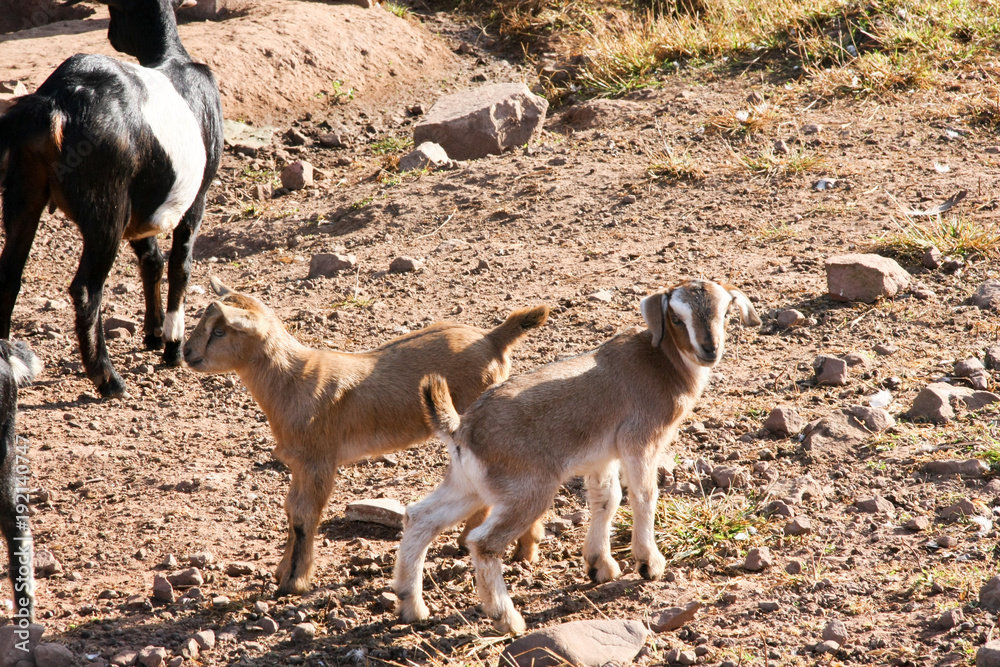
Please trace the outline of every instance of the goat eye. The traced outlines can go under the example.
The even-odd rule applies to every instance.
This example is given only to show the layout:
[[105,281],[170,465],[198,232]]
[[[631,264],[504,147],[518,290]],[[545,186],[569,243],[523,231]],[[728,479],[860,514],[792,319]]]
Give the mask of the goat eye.
[[678,327],[682,327],[683,323],[681,319],[675,315],[671,315],[671,320],[674,325]]
[[225,331],[221,329],[217,328],[215,328],[212,332],[212,336],[215,337],[222,337],[225,335]]

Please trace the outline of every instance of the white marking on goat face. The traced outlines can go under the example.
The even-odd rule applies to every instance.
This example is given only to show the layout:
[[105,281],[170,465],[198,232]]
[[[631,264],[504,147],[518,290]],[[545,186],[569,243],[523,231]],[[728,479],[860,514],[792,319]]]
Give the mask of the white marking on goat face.
[[679,347],[685,359],[694,367],[711,368],[718,362],[722,355],[724,348],[726,314],[732,298],[720,285],[706,281],[693,281],[674,290],[671,294],[669,302],[670,315],[675,326],[679,326],[676,320],[679,320],[687,334],[688,345]]
[[184,316],[184,312],[182,311],[170,311],[166,313],[163,328],[163,336],[166,342],[180,342],[183,338],[185,327]]
[[193,203],[202,185],[207,157],[201,128],[192,111],[167,77],[158,71],[129,63],[125,63],[140,79],[144,85],[147,98],[141,109],[142,115],[154,136],[169,158],[176,178],[166,198],[153,214],[149,221],[144,221],[140,232],[129,240],[146,237],[173,230]]

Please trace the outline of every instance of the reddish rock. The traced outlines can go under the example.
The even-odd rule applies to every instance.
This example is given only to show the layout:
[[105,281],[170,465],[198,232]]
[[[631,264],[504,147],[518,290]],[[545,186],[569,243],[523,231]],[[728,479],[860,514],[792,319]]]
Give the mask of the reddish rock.
[[867,303],[873,303],[881,298],[890,298],[907,288],[910,282],[910,275],[894,260],[873,254],[849,254],[832,257],[826,260],[828,291],[831,298],[838,301],[861,301]]

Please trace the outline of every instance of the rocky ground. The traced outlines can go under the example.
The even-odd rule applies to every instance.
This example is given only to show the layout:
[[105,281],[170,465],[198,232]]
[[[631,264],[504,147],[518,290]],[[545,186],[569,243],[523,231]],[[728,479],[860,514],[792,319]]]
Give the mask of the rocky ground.
[[[269,303],[305,344],[360,351],[443,317],[490,328],[516,307],[547,302],[554,316],[515,352],[515,373],[592,347],[638,323],[641,297],[691,275],[729,281],[748,294],[765,320],[759,330],[731,323],[727,353],[702,401],[677,440],[675,473],[664,476],[660,536],[670,565],[664,581],[646,582],[628,568],[619,582],[591,585],[579,560],[587,513],[578,479],[559,491],[537,565],[509,564],[504,577],[531,630],[577,620],[625,619],[651,630],[633,649],[636,664],[793,665],[812,664],[971,665],[978,648],[996,637],[997,602],[979,591],[997,571],[997,403],[973,411],[958,399],[949,422],[923,424],[907,414],[930,383],[993,389],[1000,375],[986,353],[1000,335],[998,312],[969,301],[979,285],[997,275],[996,257],[975,253],[928,269],[919,254],[893,253],[912,279],[897,295],[872,304],[832,301],[827,292],[826,259],[839,254],[901,248],[885,240],[935,218],[907,218],[905,209],[928,209],[965,189],[967,196],[944,216],[981,227],[997,224],[997,136],[957,113],[968,90],[917,92],[879,101],[818,98],[804,86],[742,71],[684,70],[627,99],[553,108],[542,132],[527,147],[438,171],[399,173],[393,168],[432,95],[415,79],[401,82],[391,105],[346,99],[278,119],[274,143],[251,154],[227,151],[197,248],[188,311],[189,329],[208,303],[211,274]],[[276,598],[272,575],[284,543],[288,471],[270,456],[273,440],[263,416],[236,376],[206,376],[165,366],[128,331],[141,319],[141,289],[133,259],[124,251],[108,280],[105,315],[119,318],[110,352],[133,392],[131,398],[100,401],[81,371],[66,288],[81,248],[74,228],[57,213],[43,219],[15,313],[15,337],[28,340],[47,364],[44,377],[21,394],[20,430],[30,443],[36,546],[53,557],[40,565],[38,608],[45,641],[65,645],[78,665],[140,664],[281,665],[492,663],[508,643],[478,611],[470,564],[451,534],[430,547],[426,585],[432,620],[412,626],[396,623],[388,593],[399,529],[344,519],[346,504],[363,499],[419,500],[440,481],[447,460],[440,442],[343,469],[320,532],[314,592],[302,597]],[[427,15],[421,27],[457,51],[447,77],[450,87],[532,78],[446,15]],[[314,185],[274,197],[283,167],[304,159],[317,169]],[[313,255],[354,255],[354,266],[331,277],[308,278]],[[153,597],[156,575],[174,576],[173,603]],[[627,565],[628,506],[620,513],[617,544]],[[773,408],[781,406],[787,438],[763,427]],[[388,271],[399,255],[418,260],[415,272]],[[838,373],[843,384],[818,384],[814,361],[823,354],[818,373]],[[696,603],[674,624],[660,613]],[[324,148],[319,139],[332,133],[347,146]]]

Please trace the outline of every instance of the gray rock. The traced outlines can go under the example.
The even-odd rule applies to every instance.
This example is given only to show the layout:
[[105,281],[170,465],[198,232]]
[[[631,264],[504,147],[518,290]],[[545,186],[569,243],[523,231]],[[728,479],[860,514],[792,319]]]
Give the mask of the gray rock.
[[795,517],[785,525],[783,530],[785,535],[794,536],[799,536],[811,533],[812,529],[810,520],[806,516],[800,515]]
[[919,516],[906,521],[908,522],[903,526],[909,530],[920,532],[927,530],[931,526],[931,522],[927,517]]
[[479,158],[525,144],[543,126],[548,105],[546,100],[531,93],[527,86],[521,83],[487,85],[443,97],[437,100],[428,113],[414,128],[414,143],[418,145],[429,141],[439,144],[453,160],[466,160]]
[[225,143],[233,148],[235,152],[255,157],[260,149],[271,145],[275,129],[269,126],[253,127],[237,121],[224,120],[224,133]]
[[781,328],[791,328],[802,324],[807,320],[804,314],[797,310],[790,309],[778,312],[776,320]]
[[850,406],[845,410],[849,415],[853,417],[869,431],[873,433],[879,433],[895,425],[895,419],[885,410],[881,408],[873,408],[865,406]]
[[749,550],[744,565],[745,569],[752,572],[759,572],[771,566],[773,562],[773,558],[769,548],[765,547],[754,548]]
[[35,649],[34,654],[35,667],[67,667],[73,663],[74,655],[72,651],[62,644],[56,643],[39,643]]
[[956,460],[948,459],[946,460],[937,460],[927,462],[924,467],[925,471],[931,474],[938,475],[958,475],[970,477],[981,477],[989,471],[989,466],[983,461],[979,459]]
[[354,254],[330,253],[319,253],[312,256],[308,276],[309,279],[320,277],[331,277],[336,275],[345,270],[353,269],[356,265],[357,259]]
[[127,650],[118,653],[113,656],[110,661],[110,664],[116,667],[130,667],[136,664],[138,657],[137,651]]
[[26,630],[11,624],[0,627],[0,666],[5,667],[13,667],[21,661],[25,661],[30,665],[35,650],[44,632],[44,627],[39,624],[30,624]]
[[763,427],[772,434],[785,437],[795,435],[802,431],[805,425],[804,421],[795,408],[784,406],[778,406],[773,409],[764,423]]
[[613,293],[608,290],[600,290],[591,294],[587,296],[588,301],[603,303],[610,303],[613,299]]
[[200,586],[205,582],[198,568],[191,567],[167,576],[167,579],[172,586],[181,588],[185,588],[193,586]]
[[449,157],[445,150],[439,144],[429,141],[420,144],[412,151],[400,159],[398,165],[398,171],[403,172],[420,169],[436,169],[448,166],[450,162]]
[[305,622],[294,625],[291,634],[292,641],[302,643],[310,641],[315,637],[316,631],[316,626],[310,622]]
[[1000,574],[988,580],[982,587],[979,593],[979,607],[995,613],[1000,612]]
[[272,618],[265,616],[258,621],[257,625],[264,635],[273,635],[278,631],[279,627],[278,623]]
[[977,515],[978,511],[974,503],[967,498],[961,498],[957,501],[941,509],[938,513],[941,518],[947,520],[957,520]]
[[982,373],[985,369],[985,365],[973,356],[955,363],[953,374],[958,377],[971,377]]
[[406,256],[398,256],[390,264],[389,271],[392,273],[400,273],[413,272],[423,268],[423,262],[419,260]]
[[[256,573],[257,569],[252,563],[244,562],[231,562],[226,567],[225,571],[228,576],[233,577],[241,577],[250,576]],[[266,610],[261,613],[266,613]]]
[[46,549],[38,549],[34,551],[33,560],[34,572],[37,577],[45,578],[57,573],[61,572],[63,568],[52,552]]
[[804,430],[803,449],[814,458],[820,460],[833,459],[842,459],[851,454],[854,447],[864,441],[870,434],[863,424],[843,410],[837,410],[829,415],[809,424]]
[[985,281],[978,286],[976,291],[971,298],[971,303],[976,306],[982,309],[1000,309],[1000,280],[995,279],[991,279]]
[[936,269],[940,267],[942,260],[942,255],[939,249],[935,246],[932,245],[927,247],[922,258],[922,262],[923,266],[929,269]]
[[211,603],[214,609],[219,610],[223,610],[228,608],[231,604],[231,600],[228,596],[222,595],[218,595],[211,598]]
[[877,355],[884,356],[891,356],[899,351],[899,347],[895,345],[891,344],[876,344],[873,348]]
[[891,502],[879,495],[856,500],[854,504],[858,511],[865,513],[895,515],[895,507]]
[[992,346],[986,350],[985,357],[984,359],[986,368],[992,370],[1000,370],[1000,344]]
[[780,610],[780,603],[775,600],[767,600],[758,602],[758,608],[763,611],[768,612],[775,612]]
[[141,326],[139,322],[128,318],[117,316],[110,316],[105,318],[104,323],[104,328],[106,336],[111,331],[117,329],[124,329],[131,335],[135,335]]
[[694,601],[682,607],[671,607],[660,612],[656,618],[650,625],[651,629],[656,633],[667,632],[679,628],[693,621],[698,611],[702,606],[700,602]]
[[963,405],[970,410],[975,411],[992,403],[1000,401],[1000,397],[992,392],[978,391],[964,387],[937,382],[930,384],[923,388],[914,400],[908,415],[913,421],[930,421],[936,423],[943,423],[955,419],[954,405],[959,404]]
[[154,576],[153,587],[153,598],[161,602],[170,603],[174,602],[175,598],[173,587],[169,580],[163,575],[158,574]]
[[814,360],[812,365],[815,375],[817,386],[842,386],[846,384],[848,368],[846,361],[837,357],[826,355],[819,355]]
[[980,647],[977,651],[975,661],[976,667],[1000,667],[1000,640],[995,640],[987,643]]
[[825,641],[833,641],[841,645],[846,643],[848,636],[845,624],[840,619],[833,619],[827,623],[822,632],[822,639]]
[[216,643],[216,636],[214,631],[210,629],[206,629],[196,633],[191,637],[198,643],[200,650],[210,650],[214,648]]
[[820,643],[815,646],[815,652],[819,654],[829,653],[830,654],[836,654],[840,649],[840,645],[838,642],[831,640],[827,640]]
[[380,524],[393,528],[402,528],[405,508],[399,500],[386,498],[370,499],[352,502],[348,504],[345,510],[345,518],[349,521],[357,521]]
[[384,591],[378,595],[377,602],[378,606],[383,612],[392,613],[397,609],[399,603],[399,599],[392,591]]
[[300,190],[307,187],[311,187],[314,182],[314,170],[312,165],[308,162],[299,160],[290,164],[282,170],[280,177],[282,186],[288,190],[293,191]]
[[138,657],[138,663],[144,667],[158,667],[165,661],[168,654],[164,647],[148,646],[140,650]]
[[845,361],[849,368],[859,367],[863,369],[868,367],[870,360],[867,356],[859,352],[849,352],[841,358]]
[[644,645],[648,633],[642,622],[630,620],[580,620],[545,628],[518,639],[507,646],[500,657],[500,664],[521,667],[560,667],[566,663],[588,667],[601,667],[607,663],[630,664]]
[[849,254],[828,258],[825,263],[827,274],[828,291],[831,298],[838,301],[858,301],[873,303],[883,297],[890,298],[907,288],[910,282],[910,275],[894,260],[873,254]]
[[955,627],[961,624],[966,619],[961,608],[953,608],[942,613],[933,622],[934,626],[938,628],[947,630]]
[[792,575],[796,575],[800,574],[803,570],[801,561],[797,560],[791,560],[786,564],[785,569],[786,573]]
[[739,468],[730,466],[717,466],[712,469],[711,474],[712,479],[718,487],[725,489],[734,488],[740,488],[746,486],[748,482],[748,477],[746,473]]

